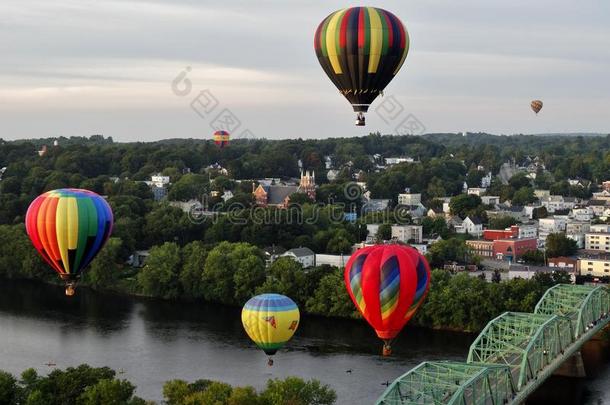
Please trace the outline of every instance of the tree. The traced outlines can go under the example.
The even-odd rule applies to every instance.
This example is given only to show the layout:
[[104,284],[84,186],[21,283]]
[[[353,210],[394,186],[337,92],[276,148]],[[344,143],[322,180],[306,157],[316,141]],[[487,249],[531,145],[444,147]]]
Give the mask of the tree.
[[543,207],[534,208],[532,214],[532,218],[536,220],[537,219],[545,218],[549,215],[548,214],[546,207],[542,206]]
[[391,239],[392,235],[392,228],[390,224],[385,223],[379,225],[377,232],[375,236],[376,240],[381,241],[386,241]]
[[498,216],[494,217],[489,220],[489,228],[492,229],[497,229],[502,230],[508,228],[513,225],[517,224],[518,222],[515,218],[509,215],[501,215],[503,216]]
[[289,257],[281,257],[275,260],[268,270],[268,275],[265,283],[256,289],[256,294],[267,293],[277,293],[285,295],[292,298],[299,306],[303,305],[308,297],[306,294],[307,290],[305,289],[307,277],[300,263]]
[[204,242],[196,241],[188,244],[182,249],[182,255],[183,265],[179,277],[180,286],[184,297],[192,299],[197,298],[201,298],[203,295],[202,278],[206,259],[208,254],[208,250],[203,243]]
[[431,245],[426,255],[431,267],[442,267],[445,263],[449,262],[468,263],[470,255],[469,249],[466,245],[464,240],[456,238],[450,238],[450,239],[438,241]]
[[96,289],[104,289],[112,286],[120,276],[121,267],[118,263],[120,262],[120,254],[122,246],[122,242],[119,238],[111,237],[92,262],[90,267],[84,274],[84,279],[86,283]]
[[551,258],[554,257],[567,256],[571,256],[575,254],[578,248],[576,241],[567,237],[564,233],[553,233],[548,235],[545,244],[547,257]]
[[102,379],[97,384],[86,387],[83,393],[79,398],[78,405],[106,405],[110,404],[135,405],[144,405],[147,403],[142,399],[134,396],[135,387],[129,382],[124,380],[108,379]]
[[145,265],[138,275],[138,284],[145,295],[170,299],[180,296],[180,290],[179,275],[182,262],[180,252],[180,248],[177,244],[167,242],[162,245],[151,248]]
[[525,205],[533,202],[537,200],[534,194],[534,190],[530,187],[526,186],[520,188],[514,193],[511,201],[513,205]]
[[541,265],[545,264],[545,256],[543,251],[536,249],[537,250],[533,250],[525,252],[521,257],[522,260],[527,264],[537,265]]
[[206,300],[228,304],[242,304],[254,294],[255,288],[263,283],[265,279],[265,267],[262,252],[254,246],[246,243],[236,243],[222,242],[211,250],[206,259],[202,279],[203,294]]
[[199,198],[209,190],[209,181],[208,176],[199,174],[189,173],[183,176],[175,183],[171,187],[168,193],[168,199],[172,201],[186,201]]
[[284,380],[274,379],[268,381],[266,389],[261,395],[264,400],[268,403],[273,404],[310,405],[331,405],[335,403],[336,399],[336,393],[327,385],[322,385],[319,381],[315,380],[306,382],[299,378],[295,377],[288,377]]
[[348,293],[344,285],[343,270],[336,267],[332,272],[322,277],[312,296],[307,300],[306,307],[307,311],[311,313],[331,316],[354,317],[356,313]]
[[14,376],[10,374],[0,370],[0,404],[14,404],[19,403],[20,391],[19,387],[17,385],[17,381]]
[[482,202],[480,197],[476,195],[461,194],[452,198],[449,204],[452,215],[457,215],[464,219],[469,213],[475,210],[481,206]]
[[499,270],[498,269],[494,269],[491,279],[491,282],[494,283],[500,283],[502,279],[501,278],[501,274]]

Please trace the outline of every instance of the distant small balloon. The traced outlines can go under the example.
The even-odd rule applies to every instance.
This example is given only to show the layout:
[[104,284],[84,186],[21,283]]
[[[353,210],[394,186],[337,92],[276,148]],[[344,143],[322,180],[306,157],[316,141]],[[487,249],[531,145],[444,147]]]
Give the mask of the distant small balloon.
[[215,144],[221,148],[225,148],[224,147],[229,145],[230,140],[230,136],[229,132],[222,130],[221,130],[214,132],[213,137]]
[[543,102],[540,100],[533,100],[531,103],[531,107],[533,111],[537,114],[539,113],[543,106]]

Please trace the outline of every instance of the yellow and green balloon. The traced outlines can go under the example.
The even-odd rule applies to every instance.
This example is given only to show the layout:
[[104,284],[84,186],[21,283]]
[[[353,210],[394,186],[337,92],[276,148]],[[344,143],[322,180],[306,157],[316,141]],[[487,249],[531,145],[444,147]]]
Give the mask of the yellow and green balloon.
[[[263,294],[254,297],[247,301],[242,310],[241,318],[244,329],[252,341],[269,356],[273,355],[291,339],[297,329],[300,319],[299,309],[293,300],[283,295],[277,294]],[[269,365],[273,364],[270,359]]]

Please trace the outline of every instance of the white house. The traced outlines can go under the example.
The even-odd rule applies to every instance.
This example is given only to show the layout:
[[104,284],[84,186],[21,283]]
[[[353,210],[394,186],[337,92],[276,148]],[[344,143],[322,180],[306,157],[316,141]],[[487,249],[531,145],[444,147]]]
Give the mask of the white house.
[[547,197],[540,198],[541,205],[545,207],[549,213],[553,213],[558,210],[572,209],[576,203],[576,199],[573,197],[566,197],[558,195],[551,195]]
[[320,254],[315,254],[315,262],[317,266],[328,265],[343,268],[351,257],[350,255],[342,255]]
[[401,193],[403,194],[398,194],[398,204],[403,205],[417,205],[421,204],[421,194],[419,193]]
[[298,248],[294,248],[287,251],[281,257],[289,257],[298,262],[305,268],[314,267],[316,264],[316,256],[314,252],[310,249],[305,247]]
[[463,222],[461,227],[456,229],[456,233],[467,233],[474,236],[479,237],[483,234],[483,227],[482,223],[480,219],[475,217],[471,218],[470,217],[466,217]]
[[581,206],[575,206],[570,212],[569,217],[577,221],[591,221],[592,218],[593,220],[594,215],[593,210],[591,207]]
[[221,197],[224,202],[228,201],[229,200],[234,197],[234,194],[229,190],[224,191],[224,192]]
[[552,216],[554,217],[543,218],[539,219],[539,228],[538,230],[539,240],[543,242],[543,245],[546,240],[547,236],[552,233],[565,232],[568,219],[564,216]]
[[482,177],[480,186],[482,187],[480,188],[488,188],[491,186],[492,178],[492,174],[493,173],[489,172],[483,177]]
[[156,174],[156,175],[151,176],[150,184],[149,185],[157,187],[164,187],[170,184],[170,177],[168,176],[164,176],[160,174]]
[[500,204],[500,197],[498,196],[487,196],[483,195],[481,196],[480,196],[482,203],[486,205],[495,205]]
[[398,164],[403,163],[413,163],[414,159],[410,157],[391,157],[389,158],[385,158],[385,164],[389,166]]
[[485,188],[477,187],[479,188],[475,188],[469,187],[471,188],[467,188],[467,194],[470,195],[475,195],[480,196],[485,193],[487,189]]
[[421,243],[423,238],[423,227],[419,225],[392,225],[392,238],[402,242],[409,243]]
[[527,239],[536,238],[538,233],[538,228],[537,224],[533,224],[532,223],[528,224],[521,224],[518,226],[519,230],[518,237],[520,239]]

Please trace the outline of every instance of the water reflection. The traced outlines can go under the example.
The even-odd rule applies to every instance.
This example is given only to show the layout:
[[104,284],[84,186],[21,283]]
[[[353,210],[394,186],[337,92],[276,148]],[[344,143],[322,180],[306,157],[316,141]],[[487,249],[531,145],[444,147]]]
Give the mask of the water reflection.
[[[388,360],[379,356],[381,344],[367,325],[357,321],[304,316],[293,341],[278,354],[274,368],[267,367],[264,353],[254,347],[242,329],[239,308],[199,303],[173,303],[156,300],[131,298],[80,289],[76,297],[69,299],[64,296],[62,288],[29,282],[3,281],[0,285],[0,362],[0,368],[16,374],[31,366],[45,373],[50,369],[44,363],[51,362],[62,368],[85,363],[125,370],[121,377],[131,380],[138,388],[138,394],[148,399],[160,400],[162,383],[175,377],[190,380],[201,378],[217,379],[236,385],[252,385],[261,389],[268,379],[295,375],[306,379],[317,378],[330,385],[338,392],[339,404],[371,404],[385,389],[384,382],[391,381],[424,360],[464,360],[474,336],[470,335],[409,328],[401,334],[394,346],[394,356]],[[586,385],[590,391],[610,392],[607,367],[604,375]],[[594,393],[589,396],[594,401],[602,396]]]

